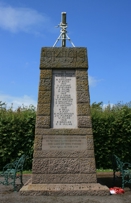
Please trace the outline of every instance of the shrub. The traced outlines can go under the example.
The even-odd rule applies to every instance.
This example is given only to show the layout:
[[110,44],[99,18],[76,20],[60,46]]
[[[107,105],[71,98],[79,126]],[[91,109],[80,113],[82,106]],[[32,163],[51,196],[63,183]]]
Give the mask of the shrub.
[[29,159],[28,160],[28,164],[26,161],[26,169],[31,169],[32,159],[33,150],[33,146],[35,131],[35,121],[36,113],[35,108],[34,106],[30,106],[29,108],[22,106],[24,107],[20,107],[15,111],[13,111],[12,107],[9,109],[7,109],[5,103],[0,102],[0,107],[0,161],[1,165],[0,166],[0,170],[5,164],[13,161],[24,153],[24,154],[28,155]]
[[103,108],[103,104],[102,102],[98,103],[99,104],[93,103],[91,107],[92,122],[94,139],[94,143],[96,162],[96,167],[98,168],[102,168],[106,169],[108,168],[112,168],[111,157],[113,153],[114,153],[124,160],[130,162],[131,158],[131,107],[131,103],[125,104],[123,104],[119,103],[111,107],[110,103],[106,108]]

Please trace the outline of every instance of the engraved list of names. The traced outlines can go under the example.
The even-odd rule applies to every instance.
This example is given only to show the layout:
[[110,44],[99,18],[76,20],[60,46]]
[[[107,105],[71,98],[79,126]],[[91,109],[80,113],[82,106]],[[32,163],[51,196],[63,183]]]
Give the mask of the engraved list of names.
[[53,73],[53,83],[52,88],[53,86],[52,97],[52,128],[77,128],[77,122],[76,103],[76,82],[75,71],[73,70],[54,70]]

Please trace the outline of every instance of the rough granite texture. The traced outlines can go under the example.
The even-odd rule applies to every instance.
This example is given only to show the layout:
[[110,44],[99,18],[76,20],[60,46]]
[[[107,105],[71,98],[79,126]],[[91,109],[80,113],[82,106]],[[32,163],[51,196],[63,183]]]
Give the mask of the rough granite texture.
[[50,128],[50,116],[37,116],[36,119],[36,127],[39,128]]
[[87,80],[87,83],[88,81],[87,78],[88,80],[88,74],[86,69],[76,69],[76,79],[84,80],[82,79],[86,80]]
[[40,71],[40,79],[52,79],[52,69],[44,69]]
[[50,104],[38,104],[37,109],[37,115],[43,115],[50,116]]
[[44,78],[40,79],[39,87],[39,91],[50,91],[51,87],[51,79],[42,79]]
[[88,91],[88,83],[87,79],[85,79],[81,80],[80,78],[76,78],[77,87],[77,91]]
[[39,91],[38,100],[38,104],[50,104],[51,102],[51,91]]
[[78,103],[77,106],[77,115],[80,116],[90,116],[90,108],[89,103]]
[[82,183],[96,183],[97,179],[96,181],[96,175],[95,173],[85,174],[76,174],[72,173],[74,174],[33,174],[32,177],[32,183],[35,184],[39,184],[50,183],[48,184],[55,183],[62,183],[66,184],[71,183],[69,184],[75,183],[73,184]]
[[35,128],[35,134],[38,135],[92,135],[92,128],[86,128],[70,129],[52,129],[54,128],[47,129]]
[[[32,172],[32,184],[27,184],[29,185],[23,187],[20,192],[23,195],[51,195],[55,194],[60,195],[69,195],[100,194],[107,195],[107,189],[101,186],[99,187],[97,183],[95,162],[94,153],[94,148],[93,139],[91,118],[90,113],[90,101],[88,81],[88,75],[87,71],[88,69],[87,52],[86,48],[68,48],[64,47],[59,48],[57,47],[53,48],[45,47],[41,49],[40,70],[40,77],[38,99],[36,123],[35,134],[34,150]],[[77,114],[78,128],[70,129],[55,129],[51,128],[51,117],[52,85],[52,78],[53,70],[59,70],[66,69],[75,70],[76,80],[77,109]],[[65,144],[60,146],[61,149],[59,149],[59,136],[63,135],[67,137],[73,135],[75,140],[68,143],[69,150],[65,149]],[[44,137],[46,136],[50,137],[56,141],[51,141],[51,139]],[[71,148],[70,149],[70,144],[75,147]],[[82,184],[86,184],[82,189]],[[43,141],[46,146],[44,149]],[[51,184],[55,184],[55,185],[51,187]],[[54,146],[52,149],[52,142]],[[79,149],[77,151],[77,144]],[[96,185],[89,185],[93,183]],[[82,140],[81,136],[84,136]],[[61,137],[61,142],[63,142]],[[58,146],[56,149],[56,144]]]
[[88,67],[87,55],[87,51],[86,48],[80,48],[82,47],[76,48],[69,48],[65,47],[61,48],[57,47],[53,48],[45,47],[43,48],[42,48],[41,52],[40,69],[49,68],[56,69],[67,68],[65,69],[72,68],[83,68],[87,69]]
[[95,163],[94,158],[76,158],[69,157],[65,158],[38,158],[34,159],[33,163],[33,167],[32,172],[36,174],[79,174],[94,173],[96,172],[95,165]]
[[89,150],[78,151],[70,150],[66,151],[60,150],[42,150],[41,152],[42,146],[40,145],[38,145],[37,150],[34,151],[34,158],[57,158],[55,157],[60,158],[79,158],[77,157],[82,158],[92,158],[94,155],[94,151],[93,149]]
[[34,152],[38,151],[36,150],[41,150],[42,148],[42,140],[43,136],[41,135],[35,135],[35,139],[34,148]]
[[[85,183],[77,184],[33,184],[29,183],[29,184],[24,186],[20,191],[21,196],[22,195],[39,196],[60,196],[83,196],[83,195],[88,197],[89,196],[106,196],[110,195],[109,188],[106,186],[102,186],[101,184],[97,183],[98,184],[93,183],[83,184]],[[79,202],[83,202],[82,200],[79,200]],[[92,202],[97,202],[95,201],[89,201]],[[87,201],[83,201],[86,202],[88,202],[88,198]]]
[[81,128],[91,128],[92,126],[91,121],[91,117],[89,116],[78,116],[78,127]]
[[90,103],[90,100],[89,95],[87,91],[77,91],[77,103]]

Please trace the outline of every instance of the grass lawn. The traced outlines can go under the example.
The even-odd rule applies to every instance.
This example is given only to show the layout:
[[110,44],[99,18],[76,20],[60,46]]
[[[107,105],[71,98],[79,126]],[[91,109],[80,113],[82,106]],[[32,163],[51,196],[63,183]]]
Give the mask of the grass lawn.
[[98,169],[95,171],[100,172],[113,172],[113,170],[111,169]]
[[[113,172],[113,170],[111,169],[97,169],[96,172]],[[31,169],[30,171],[23,171],[23,174],[32,174],[32,173]]]

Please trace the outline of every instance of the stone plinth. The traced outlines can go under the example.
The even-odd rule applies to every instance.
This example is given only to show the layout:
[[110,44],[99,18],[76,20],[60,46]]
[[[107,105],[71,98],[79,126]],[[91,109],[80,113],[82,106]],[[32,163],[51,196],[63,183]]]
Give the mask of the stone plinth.
[[64,47],[56,48],[46,48],[42,48],[40,64],[40,77],[38,98],[37,115],[36,119],[35,136],[33,162],[31,182],[24,186],[20,191],[20,195],[97,195],[105,195],[109,194],[109,189],[105,186],[97,184],[93,139],[91,118],[90,111],[90,101],[88,81],[88,74],[87,72],[88,68],[87,53],[86,48],[68,48]]
[[40,195],[49,196],[66,196],[64,195],[73,196],[79,196],[83,195],[90,196],[106,196],[110,194],[109,190],[110,189],[105,186],[100,185],[102,184],[96,183],[98,184],[91,183],[89,184],[29,184],[25,186],[21,189],[21,195],[27,195],[36,196]]

